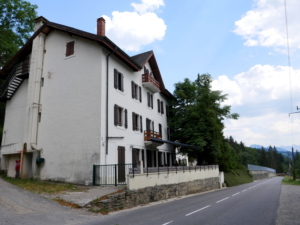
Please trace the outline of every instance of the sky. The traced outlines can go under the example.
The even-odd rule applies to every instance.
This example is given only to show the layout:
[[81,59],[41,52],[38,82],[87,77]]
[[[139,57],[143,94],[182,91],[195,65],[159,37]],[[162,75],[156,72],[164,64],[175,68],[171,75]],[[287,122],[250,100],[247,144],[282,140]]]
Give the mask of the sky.
[[[242,141],[247,146],[254,144],[266,146],[292,146],[300,145],[300,114],[288,114],[292,112],[297,112],[297,105],[300,109],[300,31],[299,27],[300,19],[300,0],[286,0],[287,26],[285,16],[285,0],[279,0],[188,0],[184,1],[172,0],[117,0],[103,1],[87,0],[83,1],[73,0],[54,0],[50,1],[34,0],[26,0],[38,6],[38,15],[43,16],[51,21],[96,34],[96,19],[102,16],[106,19],[106,35],[130,56],[153,50],[166,87],[172,94],[174,90],[174,83],[181,82],[186,78],[195,81],[197,74],[210,73],[214,80],[211,87],[215,90],[221,90],[224,94],[228,94],[228,98],[224,104],[231,105],[231,111],[240,115],[238,120],[225,120],[224,137],[232,136],[238,142]],[[286,26],[288,29],[288,40]],[[287,47],[289,43],[289,52]]]

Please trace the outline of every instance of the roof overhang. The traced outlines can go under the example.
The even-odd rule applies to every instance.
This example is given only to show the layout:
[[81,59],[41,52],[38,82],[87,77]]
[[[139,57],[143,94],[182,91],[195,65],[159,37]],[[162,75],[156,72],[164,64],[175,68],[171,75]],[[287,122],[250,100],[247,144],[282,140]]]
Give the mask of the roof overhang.
[[193,149],[197,150],[201,149],[201,147],[195,146],[190,145],[182,143],[169,141],[165,140],[158,139],[154,138],[150,138],[150,141],[160,143],[164,143],[173,145],[177,147],[181,147]]

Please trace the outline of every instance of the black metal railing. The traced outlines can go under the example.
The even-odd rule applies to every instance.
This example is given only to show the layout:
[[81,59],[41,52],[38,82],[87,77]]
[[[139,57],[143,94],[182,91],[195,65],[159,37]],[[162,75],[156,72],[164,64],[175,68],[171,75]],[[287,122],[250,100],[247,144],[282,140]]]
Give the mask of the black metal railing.
[[[114,186],[121,185],[126,185],[127,183],[127,176],[135,165],[136,164],[112,164],[110,165],[93,165],[93,185],[99,186],[100,185],[116,185]],[[134,175],[134,170],[133,172],[133,177]]]
[[21,84],[24,78],[29,75],[30,65],[29,60],[26,60],[16,65],[7,77],[5,81],[3,83],[0,88],[0,98],[3,99],[10,99],[16,91]]

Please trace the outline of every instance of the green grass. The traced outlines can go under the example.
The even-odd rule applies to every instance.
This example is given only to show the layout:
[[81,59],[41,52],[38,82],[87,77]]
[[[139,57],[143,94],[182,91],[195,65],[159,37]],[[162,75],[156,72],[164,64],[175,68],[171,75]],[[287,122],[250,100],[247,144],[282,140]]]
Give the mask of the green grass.
[[225,173],[224,174],[225,178],[225,182],[228,188],[229,187],[230,187],[253,182],[252,177],[248,172],[246,169],[240,169],[236,170],[232,170],[231,172]]
[[285,176],[283,180],[282,181],[283,184],[292,185],[300,185],[300,180],[298,179],[294,181],[292,177],[290,176]]
[[42,181],[34,179],[19,179],[2,176],[2,179],[12,184],[29,191],[39,194],[43,193],[52,194],[59,193],[64,191],[73,192],[84,191],[84,189],[80,188],[73,184],[63,183],[56,183],[44,181]]

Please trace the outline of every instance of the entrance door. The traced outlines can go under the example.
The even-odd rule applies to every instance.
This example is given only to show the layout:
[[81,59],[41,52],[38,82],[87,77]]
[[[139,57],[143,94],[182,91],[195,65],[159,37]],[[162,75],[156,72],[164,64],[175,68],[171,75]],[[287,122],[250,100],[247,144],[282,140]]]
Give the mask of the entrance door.
[[118,146],[118,183],[125,182],[126,178],[125,173],[125,147]]

